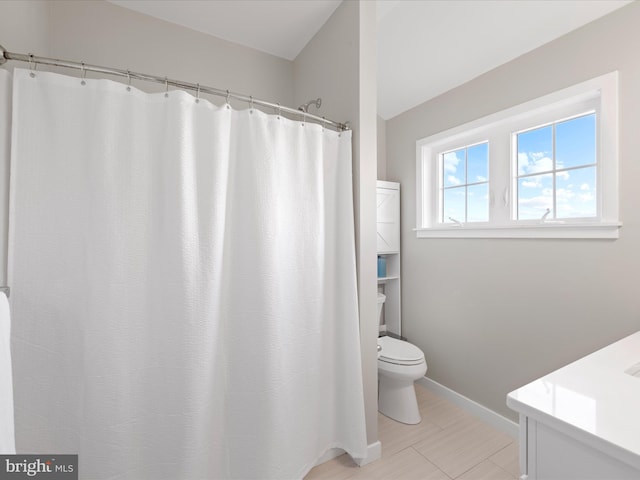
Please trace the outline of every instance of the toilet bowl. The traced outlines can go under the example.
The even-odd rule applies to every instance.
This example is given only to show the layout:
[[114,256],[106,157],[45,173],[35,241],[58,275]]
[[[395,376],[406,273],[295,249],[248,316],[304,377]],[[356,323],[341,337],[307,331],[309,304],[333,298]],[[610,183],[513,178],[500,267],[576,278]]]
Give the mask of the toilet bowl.
[[[421,419],[417,403],[414,385],[414,381],[425,375],[427,366],[424,354],[420,349],[411,343],[387,336],[378,337],[378,363],[379,385],[379,397],[378,410],[386,416],[402,423],[409,424],[415,424],[420,423]],[[385,299],[383,294],[379,294],[378,307],[380,311]]]

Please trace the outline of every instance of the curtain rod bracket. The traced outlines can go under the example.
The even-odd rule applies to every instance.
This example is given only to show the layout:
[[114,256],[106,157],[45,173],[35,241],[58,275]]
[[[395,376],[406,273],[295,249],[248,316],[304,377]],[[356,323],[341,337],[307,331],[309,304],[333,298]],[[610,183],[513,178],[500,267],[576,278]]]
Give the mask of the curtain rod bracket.
[[5,64],[8,59],[5,54],[6,54],[6,50],[1,44],[0,46],[0,65]]

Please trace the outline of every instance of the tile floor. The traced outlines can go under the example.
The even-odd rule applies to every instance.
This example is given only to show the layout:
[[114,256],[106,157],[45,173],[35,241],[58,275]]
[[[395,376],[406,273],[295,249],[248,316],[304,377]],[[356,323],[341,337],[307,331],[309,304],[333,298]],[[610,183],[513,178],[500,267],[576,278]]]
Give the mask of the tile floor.
[[342,480],[348,479],[447,480],[513,480],[518,478],[518,452],[517,441],[476,418],[447,400],[416,384],[416,393],[423,420],[420,424],[411,426],[396,422],[380,414],[378,418],[379,438],[382,443],[382,459],[360,468],[346,455],[342,455],[312,469],[304,479],[309,480],[321,479]]

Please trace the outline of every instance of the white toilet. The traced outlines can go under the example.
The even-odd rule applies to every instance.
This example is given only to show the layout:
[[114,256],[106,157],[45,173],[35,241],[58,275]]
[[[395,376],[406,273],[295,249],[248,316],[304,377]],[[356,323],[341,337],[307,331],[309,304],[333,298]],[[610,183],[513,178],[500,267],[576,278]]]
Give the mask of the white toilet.
[[[387,336],[378,337],[379,410],[382,414],[395,420],[407,424],[415,424],[420,423],[421,419],[417,403],[414,385],[414,381],[425,375],[427,366],[424,354],[420,349],[410,343]],[[378,315],[380,316],[386,296],[378,292]]]

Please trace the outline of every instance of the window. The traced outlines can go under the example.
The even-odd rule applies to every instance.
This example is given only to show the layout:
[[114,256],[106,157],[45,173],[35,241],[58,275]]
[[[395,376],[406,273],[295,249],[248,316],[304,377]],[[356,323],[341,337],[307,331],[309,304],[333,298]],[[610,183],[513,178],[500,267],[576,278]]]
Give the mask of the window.
[[441,173],[441,196],[442,214],[440,218],[441,223],[454,222],[472,222],[487,221],[489,212],[488,191],[488,143],[484,142],[479,144],[465,147],[457,150],[444,153],[440,155]]
[[421,140],[417,142],[417,237],[590,238],[617,238],[620,225],[618,217],[617,166],[617,73],[614,72],[473,122]]
[[517,190],[516,219],[540,219],[597,218],[596,188],[597,184],[596,137],[596,112],[515,133],[517,149],[517,174],[516,178]]

